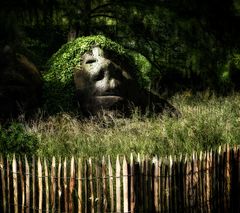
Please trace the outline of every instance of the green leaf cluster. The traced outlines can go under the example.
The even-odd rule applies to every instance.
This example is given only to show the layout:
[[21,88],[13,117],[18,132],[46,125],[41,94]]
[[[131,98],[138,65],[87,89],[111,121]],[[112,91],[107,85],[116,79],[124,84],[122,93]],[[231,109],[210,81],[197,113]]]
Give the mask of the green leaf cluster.
[[34,135],[26,131],[23,124],[13,122],[8,126],[6,127],[0,126],[0,153],[11,154],[15,153],[22,154],[30,155],[35,154],[35,153],[39,146],[37,137]]

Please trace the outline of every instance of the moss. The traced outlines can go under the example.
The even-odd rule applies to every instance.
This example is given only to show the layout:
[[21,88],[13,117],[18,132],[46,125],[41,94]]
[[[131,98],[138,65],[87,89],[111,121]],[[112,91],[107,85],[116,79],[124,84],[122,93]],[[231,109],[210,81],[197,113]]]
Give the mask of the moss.
[[[81,61],[80,59],[83,54],[91,49],[92,46],[99,46],[106,51],[109,51],[115,53],[114,55],[118,58],[124,58],[124,61],[128,60],[127,65],[132,66],[131,69],[136,71],[140,66],[133,53],[126,50],[119,44],[101,35],[81,37],[74,40],[63,45],[50,59],[47,64],[48,68],[44,75],[45,86],[44,93],[45,104],[49,112],[55,112],[61,110],[67,111],[74,109],[74,94],[73,73],[73,69],[77,66],[81,66]],[[139,80],[140,78],[139,72],[137,75]]]

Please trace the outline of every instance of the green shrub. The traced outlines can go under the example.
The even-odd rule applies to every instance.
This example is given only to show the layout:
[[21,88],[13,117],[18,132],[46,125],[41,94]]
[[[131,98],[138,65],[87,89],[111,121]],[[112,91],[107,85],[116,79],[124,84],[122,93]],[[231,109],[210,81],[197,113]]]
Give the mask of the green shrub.
[[37,149],[38,149],[38,141],[36,137],[36,136],[27,132],[24,127],[23,124],[13,122],[7,127],[0,126],[0,153],[9,154],[15,153],[20,155],[23,154],[30,155],[35,154]]

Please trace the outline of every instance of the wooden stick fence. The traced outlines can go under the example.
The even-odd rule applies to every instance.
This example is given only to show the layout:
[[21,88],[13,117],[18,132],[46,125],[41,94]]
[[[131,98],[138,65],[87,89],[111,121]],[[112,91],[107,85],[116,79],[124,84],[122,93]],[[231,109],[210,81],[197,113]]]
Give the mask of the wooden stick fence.
[[226,146],[215,151],[196,153],[189,157],[182,157],[150,158],[138,156],[135,160],[132,154],[128,160],[124,155],[123,157],[117,156],[116,163],[112,163],[112,159],[108,158],[107,160],[103,157],[102,161],[95,161],[91,159],[86,160],[73,158],[69,159],[57,159],[54,157],[49,161],[43,159],[32,157],[31,159],[16,157],[17,156],[9,157],[0,156],[0,212],[80,212],[127,212],[222,212],[240,212],[240,148],[236,147],[230,148]]

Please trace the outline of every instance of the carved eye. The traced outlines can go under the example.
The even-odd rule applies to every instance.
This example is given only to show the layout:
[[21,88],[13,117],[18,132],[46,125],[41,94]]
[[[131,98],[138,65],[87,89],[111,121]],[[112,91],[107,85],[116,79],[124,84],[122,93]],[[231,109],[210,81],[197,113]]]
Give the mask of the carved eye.
[[94,59],[88,59],[88,61],[87,59],[85,63],[88,64],[94,63],[98,60]]

